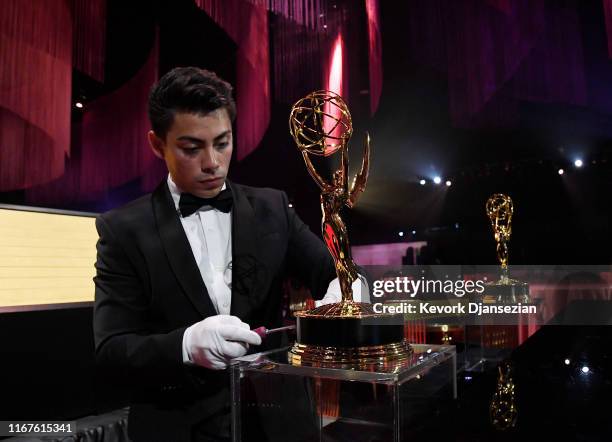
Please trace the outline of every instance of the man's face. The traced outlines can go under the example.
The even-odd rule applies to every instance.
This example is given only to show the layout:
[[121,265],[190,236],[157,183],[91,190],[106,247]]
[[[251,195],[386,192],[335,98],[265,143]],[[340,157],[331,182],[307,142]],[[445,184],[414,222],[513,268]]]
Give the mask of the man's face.
[[173,180],[180,190],[204,198],[214,197],[220,192],[226,178],[233,149],[231,123],[226,109],[218,109],[203,116],[189,113],[176,113],[173,122],[164,140],[160,138],[151,130],[148,135],[152,149],[157,156],[164,159]]

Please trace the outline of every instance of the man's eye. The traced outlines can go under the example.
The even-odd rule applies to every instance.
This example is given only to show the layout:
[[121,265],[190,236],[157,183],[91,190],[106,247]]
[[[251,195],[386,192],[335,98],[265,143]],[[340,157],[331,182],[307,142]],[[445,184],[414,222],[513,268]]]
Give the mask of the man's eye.
[[222,142],[217,144],[217,149],[224,149],[228,147],[229,146],[229,142]]
[[199,148],[195,147],[191,148],[187,147],[189,148],[183,148],[183,150],[186,154],[191,155],[195,155],[199,150]]

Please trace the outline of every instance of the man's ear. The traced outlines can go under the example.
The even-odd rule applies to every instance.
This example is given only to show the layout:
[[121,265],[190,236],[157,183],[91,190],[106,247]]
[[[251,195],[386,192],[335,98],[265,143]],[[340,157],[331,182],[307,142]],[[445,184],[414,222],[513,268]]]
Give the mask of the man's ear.
[[153,130],[150,130],[147,134],[148,141],[153,152],[157,157],[163,160],[164,158],[164,152],[163,147],[165,142],[157,136]]

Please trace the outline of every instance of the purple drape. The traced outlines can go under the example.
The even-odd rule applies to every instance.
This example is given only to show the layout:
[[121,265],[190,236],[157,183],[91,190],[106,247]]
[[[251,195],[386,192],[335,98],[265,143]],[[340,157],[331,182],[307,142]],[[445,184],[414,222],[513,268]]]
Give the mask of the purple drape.
[[536,101],[584,104],[586,100],[586,90],[581,32],[576,10],[559,3],[540,0],[467,0],[460,2],[448,0],[415,0],[410,3],[410,12],[408,16],[410,53],[415,60],[424,62],[448,73],[449,105],[453,125],[468,127],[482,123],[507,124],[515,118],[517,100],[524,99]]
[[321,64],[312,60],[322,60],[323,48],[327,46],[327,37],[321,32],[312,30],[279,16],[275,18],[273,31],[272,46],[274,65],[274,100],[281,103],[293,103],[310,92],[321,88],[322,70]]
[[80,184],[82,191],[86,194],[118,186],[140,176],[148,168],[155,157],[151,151],[146,136],[150,126],[147,115],[147,105],[149,90],[158,77],[158,48],[156,42],[146,62],[136,74],[116,91],[100,98],[90,104],[84,115],[82,123],[82,162]]
[[72,55],[72,26],[69,8],[64,0],[40,0],[36,1],[3,0],[0,10],[0,192],[24,188],[53,180],[63,173],[65,157],[70,152],[70,110]]
[[560,6],[553,8],[549,8],[546,12],[545,24],[532,49],[520,65],[512,81],[515,97],[526,100],[544,102],[555,102],[582,105],[587,104],[587,92],[585,72],[585,64],[580,22],[576,10]]
[[[335,93],[345,98],[345,90],[348,89],[345,82],[344,55],[344,44],[342,34],[339,32],[330,50],[328,62],[326,68],[326,77],[324,85],[324,89]],[[341,137],[343,129],[338,123],[343,117],[340,110],[337,106],[331,106],[328,104],[324,106],[323,127],[326,132],[335,137]]]
[[612,0],[602,0],[606,29],[607,36],[607,40],[608,54],[609,58],[612,58]]
[[514,0],[486,0],[487,3],[496,8],[500,11],[509,14],[512,12],[512,1]]
[[270,11],[291,21],[295,24],[301,25],[313,29],[318,29],[321,25],[321,15],[327,8],[327,0],[246,0],[251,3],[261,7],[266,8]]
[[210,16],[236,43],[238,47],[237,60],[237,82],[236,86],[237,116],[237,157],[240,161],[257,148],[266,131],[270,121],[270,77],[267,9],[261,5],[252,3],[242,0],[196,0],[196,4]]

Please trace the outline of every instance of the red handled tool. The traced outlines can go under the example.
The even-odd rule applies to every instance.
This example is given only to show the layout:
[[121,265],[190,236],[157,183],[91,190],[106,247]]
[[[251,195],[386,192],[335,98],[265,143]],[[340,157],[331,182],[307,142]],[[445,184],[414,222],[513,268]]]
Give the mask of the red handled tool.
[[294,325],[288,325],[290,326],[286,326],[272,329],[267,329],[263,326],[256,328],[251,331],[253,331],[257,334],[264,340],[266,336],[270,334],[279,332],[286,331],[294,330],[297,327]]

